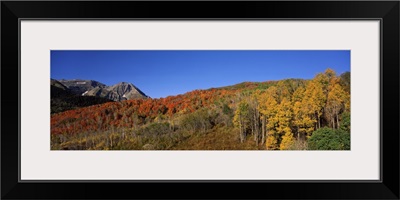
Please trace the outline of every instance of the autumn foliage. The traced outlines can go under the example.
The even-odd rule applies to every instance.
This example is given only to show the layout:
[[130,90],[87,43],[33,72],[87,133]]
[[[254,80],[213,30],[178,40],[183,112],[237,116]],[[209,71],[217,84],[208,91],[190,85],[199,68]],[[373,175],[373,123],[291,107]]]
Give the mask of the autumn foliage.
[[[186,149],[182,144],[182,140],[202,142],[197,141],[199,137],[190,137],[194,134],[203,134],[200,138],[214,135],[219,138],[218,132],[226,132],[226,136],[237,142],[240,148],[248,149],[249,142],[253,144],[256,149],[279,150],[301,149],[306,149],[308,139],[319,129],[325,127],[333,130],[350,131],[350,85],[349,74],[338,76],[332,69],[328,69],[323,73],[318,73],[312,80],[292,79],[254,83],[250,81],[231,86],[204,90],[196,90],[180,95],[156,99],[147,99],[129,100],[118,102],[110,102],[67,111],[51,115],[51,136],[64,135],[56,138],[62,144],[66,144],[64,136],[84,134],[85,140],[80,137],[79,141],[87,141],[88,134],[96,138],[99,134],[108,133],[96,143],[92,138],[92,149],[107,139],[107,149],[111,148],[108,144],[113,144],[113,149],[146,149],[150,148],[169,149],[180,147]],[[169,142],[162,145],[155,145],[160,139],[155,138],[153,132]],[[114,135],[120,142],[133,144],[129,147],[123,146],[115,146]],[[319,145],[318,138],[328,139],[338,137],[329,135],[325,137],[315,137],[311,140]],[[336,141],[335,145],[347,150],[349,142],[344,145]],[[232,133],[237,135],[236,140],[228,135]],[[335,133],[339,131],[326,131],[324,133]],[[318,150],[325,147],[318,146]],[[128,140],[126,135],[131,135]],[[224,149],[227,148],[224,142]]]
[[227,98],[235,94],[236,90],[222,89],[212,89],[208,90],[197,90],[180,95],[157,99],[146,99],[130,100],[119,102],[112,102],[68,111],[52,115],[51,120],[51,133],[54,134],[66,133],[71,134],[87,131],[96,131],[107,130],[111,128],[135,128],[158,119],[170,119],[178,114],[181,115],[191,113],[201,108],[209,107],[222,98]]

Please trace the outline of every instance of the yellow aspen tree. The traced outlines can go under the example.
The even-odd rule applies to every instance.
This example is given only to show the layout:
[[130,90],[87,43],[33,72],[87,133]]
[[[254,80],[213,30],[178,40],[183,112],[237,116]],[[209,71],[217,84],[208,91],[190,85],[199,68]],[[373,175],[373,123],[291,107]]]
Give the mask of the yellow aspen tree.
[[271,86],[261,95],[260,99],[261,101],[259,102],[260,106],[259,106],[261,114],[265,117],[265,121],[266,148],[269,149],[277,149],[279,148],[278,143],[278,137],[276,130],[277,125],[278,127],[277,109],[278,105],[279,105],[277,101],[277,89],[275,86]]
[[311,81],[307,84],[307,85],[305,90],[303,99],[302,99],[301,103],[299,103],[295,106],[299,109],[295,111],[295,113],[300,115],[299,118],[303,118],[306,116],[315,122],[313,124],[312,126],[314,131],[317,126],[317,117],[316,112],[317,114],[318,107],[316,103],[316,99],[314,98],[313,91],[315,87],[314,85],[315,83]]
[[350,112],[350,96],[351,98],[350,91],[350,81],[348,80],[342,80],[345,79],[350,79],[350,73],[348,72],[344,74],[343,74],[339,77],[337,77],[336,85],[337,84],[339,84],[343,90],[343,94],[342,98],[344,103],[344,112]]
[[293,124],[296,130],[297,139],[300,139],[300,137],[310,135],[314,130],[314,124],[317,121],[309,117],[313,115],[313,112],[308,110],[308,105],[310,105],[308,101],[303,101],[304,97],[305,88],[301,87],[299,87],[293,94],[293,102],[292,100],[293,108]]
[[280,144],[280,150],[287,150],[291,148],[289,147],[292,147],[295,141],[295,140],[292,133],[291,132],[287,132],[283,137],[282,135],[282,140]]
[[281,102],[283,98],[286,98],[290,100],[291,96],[291,94],[289,90],[288,83],[289,80],[280,80],[282,81],[278,81],[276,88],[277,88],[277,101],[280,102]]
[[345,112],[350,112],[351,106],[350,101],[351,103],[350,93],[347,93],[347,91],[343,97],[344,99],[345,108]]
[[244,142],[246,135],[246,129],[248,128],[249,120],[249,105],[245,99],[242,99],[239,103],[234,115],[233,122],[235,126],[239,128],[239,137],[241,142]]
[[303,101],[304,109],[309,112],[310,118],[316,120],[315,129],[317,129],[321,127],[321,118],[323,114],[326,103],[328,88],[330,77],[331,76],[333,72],[330,70],[326,70],[328,71],[324,74],[325,73],[320,73],[315,76],[307,85]]
[[345,105],[346,94],[342,87],[338,83],[334,82],[330,87],[330,90],[328,94],[327,103],[327,104],[325,108],[325,113],[327,118],[330,123],[332,128],[336,129],[340,127],[339,118],[339,114],[342,109],[344,109]]
[[272,97],[268,97],[267,100],[266,105],[267,103],[267,110],[266,114],[267,120],[266,126],[267,130],[267,138],[266,143],[267,149],[277,149],[278,147],[278,140],[279,138],[276,129],[278,125],[279,120],[277,116],[277,108],[278,104],[276,100]]
[[257,110],[258,110],[260,114],[261,126],[261,144],[264,145],[266,141],[267,126],[266,128],[268,110],[267,109],[267,99],[268,95],[265,91],[257,90],[254,95],[258,103],[257,106]]
[[324,73],[329,80],[330,82],[332,79],[336,79],[336,73],[333,69],[327,68]]
[[280,149],[282,150],[287,149],[291,146],[293,145],[294,141],[293,135],[291,130],[291,126],[292,110],[291,102],[285,98],[283,98],[279,106],[278,105],[278,110],[277,114],[278,122],[277,132],[279,137],[281,137]]
[[258,108],[259,108],[259,103],[257,98],[259,94],[259,90],[256,90],[250,97],[250,106],[252,117],[251,122],[252,120],[252,124],[251,124],[253,132],[254,140],[256,142],[256,146],[258,146],[259,143],[261,138],[260,139],[261,134],[260,125],[260,112]]

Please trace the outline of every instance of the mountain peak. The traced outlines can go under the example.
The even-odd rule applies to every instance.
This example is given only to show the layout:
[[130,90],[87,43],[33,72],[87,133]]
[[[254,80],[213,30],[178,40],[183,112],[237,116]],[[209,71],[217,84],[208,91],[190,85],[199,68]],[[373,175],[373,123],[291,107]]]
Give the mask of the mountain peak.
[[134,86],[132,83],[126,82],[121,82],[114,85],[129,85]]
[[139,89],[131,83],[127,82],[121,82],[119,83],[109,87],[109,89],[117,94],[121,97],[121,100],[130,99],[140,99],[147,98],[149,97],[145,94]]
[[94,80],[70,79],[72,80],[60,79],[59,82],[64,85],[70,90],[76,94],[83,96],[97,96],[107,98],[116,101],[128,100],[133,99],[143,99],[150,98],[145,94],[141,90],[131,83],[123,81],[111,86],[108,86],[104,84]]

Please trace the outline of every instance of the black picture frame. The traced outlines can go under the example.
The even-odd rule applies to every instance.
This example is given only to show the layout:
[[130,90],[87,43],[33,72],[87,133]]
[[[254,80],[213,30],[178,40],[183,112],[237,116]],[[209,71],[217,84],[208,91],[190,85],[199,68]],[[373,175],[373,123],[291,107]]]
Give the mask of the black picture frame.
[[[230,1],[221,1],[217,2],[207,1],[196,2],[180,1],[171,2],[163,1],[117,1],[113,2],[109,1],[1,1],[1,8],[1,161],[1,199],[150,199],[201,199],[208,198],[243,199],[399,199],[399,15],[400,3],[396,1],[280,1],[254,1],[250,2]],[[134,19],[173,19],[192,20],[201,19],[205,20],[222,19],[332,19],[340,20],[355,19],[381,19],[381,130],[382,134],[381,141],[382,148],[381,155],[381,181],[332,182],[316,181],[177,181],[112,182],[78,181],[43,182],[19,182],[19,148],[18,133],[20,129],[18,121],[20,113],[20,91],[18,79],[19,55],[19,19]]]

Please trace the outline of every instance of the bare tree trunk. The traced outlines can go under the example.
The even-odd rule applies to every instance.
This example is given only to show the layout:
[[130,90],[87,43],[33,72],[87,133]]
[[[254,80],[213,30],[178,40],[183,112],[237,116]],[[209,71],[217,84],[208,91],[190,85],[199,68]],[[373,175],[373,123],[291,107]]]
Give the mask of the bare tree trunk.
[[243,124],[242,129],[243,127],[242,136],[242,142],[244,142],[246,138],[246,136],[247,136],[245,123],[243,121]]
[[338,130],[339,128],[340,127],[338,114],[336,114],[337,126]]
[[[268,136],[268,130],[266,128],[265,133],[266,131],[265,136],[266,134],[265,138],[266,136],[266,142],[267,144]],[[267,145],[266,146],[267,151],[269,149]]]
[[254,109],[253,119],[254,121],[253,125],[254,127],[254,142],[255,140],[257,147],[258,145],[258,133],[257,118],[257,111],[258,110]]
[[259,127],[259,114],[257,110],[255,109],[256,114],[255,117],[255,121],[256,137],[256,144],[258,147],[259,141],[260,135],[259,137],[260,132]]
[[254,135],[254,127],[251,119],[249,123],[250,123],[251,130],[251,134]]
[[261,142],[263,146],[265,142],[265,128],[266,130],[265,126],[265,122],[266,120],[264,114],[262,117],[262,137]]
[[242,122],[241,115],[239,115],[239,127],[240,131],[239,134],[240,142],[243,143],[243,138],[242,140],[243,136],[242,137],[243,133]]
[[255,142],[256,140],[256,124],[255,115],[255,111],[253,108],[253,117],[252,115],[253,120],[252,118],[253,123],[250,125],[254,128],[251,129],[254,129],[254,133],[253,138]]
[[319,114],[318,117],[318,128],[321,128],[320,119]]
[[300,137],[299,129],[298,125],[297,127],[297,137],[298,141]]
[[246,135],[244,126],[242,126],[241,139],[242,144],[245,140],[245,135]]

